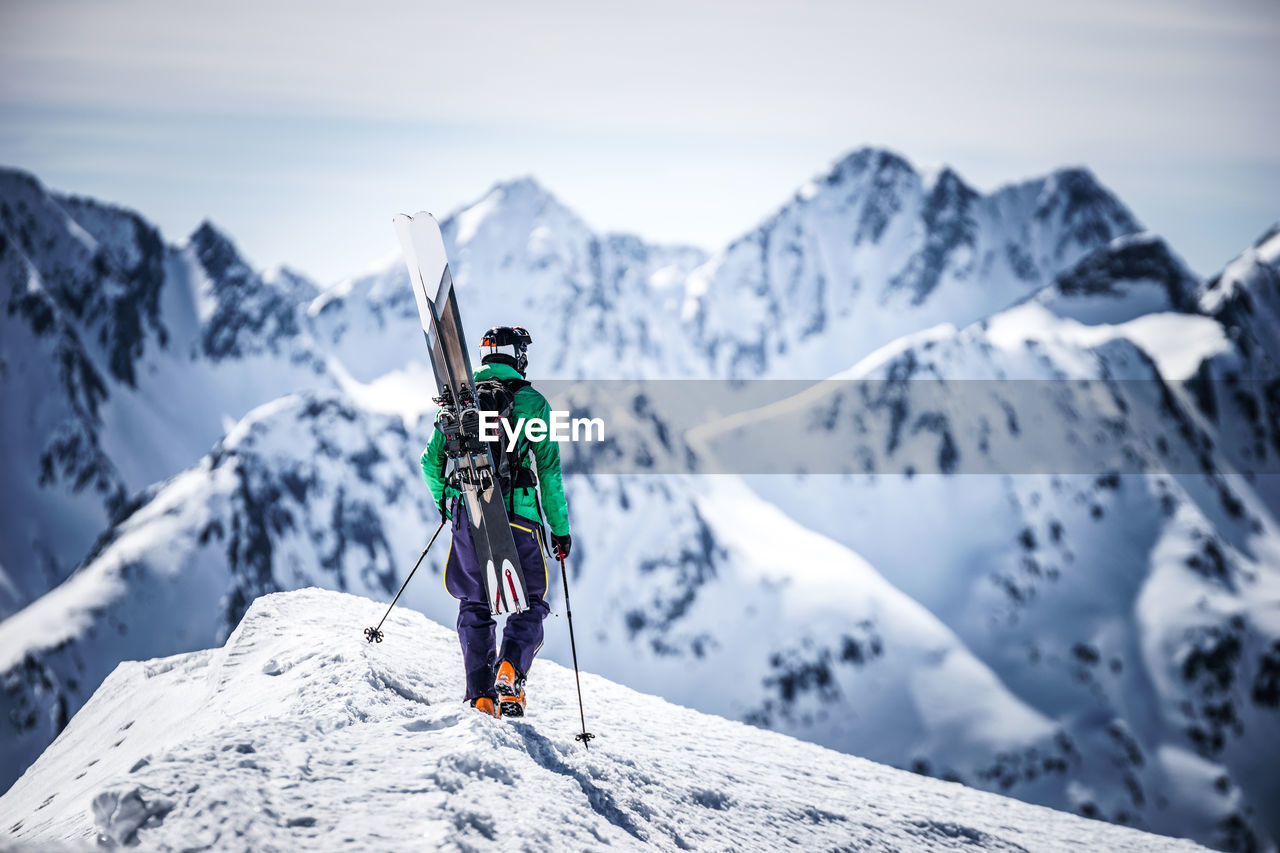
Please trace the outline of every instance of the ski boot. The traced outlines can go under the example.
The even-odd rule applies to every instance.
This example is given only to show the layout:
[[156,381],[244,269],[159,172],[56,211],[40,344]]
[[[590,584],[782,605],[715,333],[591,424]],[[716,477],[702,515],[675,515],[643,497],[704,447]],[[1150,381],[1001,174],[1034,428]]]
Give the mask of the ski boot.
[[497,717],[501,716],[499,708],[494,699],[487,697],[481,697],[470,700],[470,705],[474,709],[490,716]]
[[495,679],[495,689],[498,694],[498,703],[501,715],[511,717],[523,717],[525,710],[524,678],[517,676],[516,671],[512,664],[505,660],[499,665]]

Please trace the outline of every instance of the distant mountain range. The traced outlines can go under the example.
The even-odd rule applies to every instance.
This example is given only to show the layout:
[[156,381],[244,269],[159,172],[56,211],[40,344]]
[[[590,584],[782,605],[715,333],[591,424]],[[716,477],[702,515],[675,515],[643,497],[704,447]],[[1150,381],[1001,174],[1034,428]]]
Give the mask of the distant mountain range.
[[[833,394],[796,403],[797,442],[858,430],[834,476],[715,476],[577,473],[566,478],[574,528],[575,614],[584,666],[642,691],[885,762],[1075,812],[1238,850],[1275,846],[1280,706],[1280,491],[1274,471],[1280,445],[1280,232],[1273,231],[1205,283],[1085,170],[1068,169],[983,196],[948,169],[927,177],[892,152],[863,148],[837,163],[756,228],[715,255],[594,232],[530,178],[500,185],[442,222],[470,340],[492,323],[517,322],[531,330],[533,379],[845,379],[880,383],[876,400]],[[0,171],[0,430],[7,512],[0,516],[0,632],[5,784],[33,761],[118,663],[205,648],[224,641],[257,595],[311,584],[389,599],[437,520],[416,460],[431,431],[433,383],[402,261],[323,288],[286,269],[263,275],[244,262],[228,237],[207,222],[178,247],[132,211],[50,193],[28,174]],[[1125,454],[1125,473],[959,474],[972,460],[1059,457],[1072,441]],[[1062,416],[1049,422],[1015,395],[967,396],[960,380],[1039,380]],[[443,548],[401,601],[448,625],[455,605],[438,587]],[[663,446],[698,453],[639,405],[637,419]],[[911,458],[963,460],[953,473],[911,474]],[[568,646],[555,616],[544,655],[564,662]],[[774,408],[738,420],[767,427]]]

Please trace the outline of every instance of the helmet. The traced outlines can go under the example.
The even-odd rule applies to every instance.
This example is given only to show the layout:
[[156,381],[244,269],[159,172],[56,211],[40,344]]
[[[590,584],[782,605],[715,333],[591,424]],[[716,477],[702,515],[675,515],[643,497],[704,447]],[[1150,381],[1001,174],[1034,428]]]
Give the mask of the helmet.
[[482,336],[480,345],[483,353],[482,363],[496,362],[509,364],[523,375],[526,371],[528,362],[527,347],[532,341],[531,336],[524,328],[517,326],[501,326],[491,328]]

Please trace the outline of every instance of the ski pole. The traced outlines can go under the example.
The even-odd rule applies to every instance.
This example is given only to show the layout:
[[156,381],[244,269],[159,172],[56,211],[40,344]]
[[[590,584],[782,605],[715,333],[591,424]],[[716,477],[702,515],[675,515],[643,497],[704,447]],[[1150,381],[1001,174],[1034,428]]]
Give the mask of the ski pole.
[[586,731],[578,664],[572,622],[572,618],[564,554],[557,549],[557,556],[560,563],[562,574],[562,581],[566,602],[566,615],[568,623],[571,643],[571,647],[578,697],[582,730],[580,734],[575,735],[575,740],[583,742],[584,748],[589,749],[589,741],[596,736]]
[[445,525],[443,517],[440,525],[424,550],[382,618],[376,627],[367,627],[363,633],[369,643],[382,642],[383,636],[381,626],[390,613],[432,545]]

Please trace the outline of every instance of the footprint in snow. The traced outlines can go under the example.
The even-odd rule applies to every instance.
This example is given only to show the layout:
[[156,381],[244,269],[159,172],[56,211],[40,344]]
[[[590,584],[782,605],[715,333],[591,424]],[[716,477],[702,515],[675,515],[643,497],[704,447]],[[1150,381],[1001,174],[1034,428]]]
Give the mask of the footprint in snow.
[[459,717],[456,713],[436,719],[420,718],[412,720],[403,724],[403,728],[408,731],[413,732],[435,731],[458,724]]
[[262,670],[263,674],[270,676],[274,676],[282,674],[292,668],[292,663],[287,662],[283,663],[279,662],[275,658],[271,658],[263,665]]

